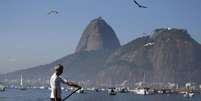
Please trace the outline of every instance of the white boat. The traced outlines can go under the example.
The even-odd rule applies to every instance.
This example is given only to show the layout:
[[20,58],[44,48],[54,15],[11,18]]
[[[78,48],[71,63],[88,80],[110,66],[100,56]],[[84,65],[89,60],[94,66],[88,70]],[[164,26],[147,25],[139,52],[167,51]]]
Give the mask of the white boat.
[[119,92],[122,93],[128,93],[129,92],[128,88],[120,88]]
[[45,89],[45,86],[40,86],[39,89]]
[[100,88],[100,91],[105,92],[107,90],[104,88]]
[[147,95],[152,94],[152,92],[148,90],[150,89],[148,88],[137,88],[139,89],[135,89],[134,91],[136,94],[143,95]]
[[63,87],[61,87],[61,90],[65,90],[65,88]]
[[117,90],[116,92],[115,88],[109,88],[108,90],[108,94],[111,95],[116,95],[117,94]]
[[21,74],[20,85],[19,89],[22,90],[26,90],[26,89],[23,85],[23,79]]
[[6,87],[0,84],[0,92],[6,91],[5,90]]
[[185,98],[190,98],[194,96],[194,93],[188,92],[187,91],[184,95]]
[[137,89],[135,90],[136,94],[142,95],[146,95],[147,93],[145,92],[148,92],[144,89]]

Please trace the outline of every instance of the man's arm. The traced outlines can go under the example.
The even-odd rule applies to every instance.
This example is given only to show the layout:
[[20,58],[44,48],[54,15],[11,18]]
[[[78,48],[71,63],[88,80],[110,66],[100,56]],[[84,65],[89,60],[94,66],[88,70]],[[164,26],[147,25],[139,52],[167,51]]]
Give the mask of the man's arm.
[[69,86],[70,86],[81,89],[81,86],[80,86],[76,84],[72,81],[63,79],[61,77],[61,79],[63,83],[68,85]]
[[70,86],[75,87],[80,89],[82,87],[78,85],[71,81],[66,81],[65,83]]
[[80,86],[72,81],[61,78],[60,78],[63,83],[68,85],[69,86],[70,86],[81,89],[81,86]]

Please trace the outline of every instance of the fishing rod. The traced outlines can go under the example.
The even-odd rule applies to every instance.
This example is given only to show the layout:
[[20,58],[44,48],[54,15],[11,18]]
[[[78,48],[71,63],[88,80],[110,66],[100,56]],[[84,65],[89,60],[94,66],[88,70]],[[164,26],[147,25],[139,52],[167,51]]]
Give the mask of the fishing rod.
[[62,101],[64,101],[69,98],[69,97],[75,93],[82,88],[78,88],[78,89],[74,91],[63,99]]

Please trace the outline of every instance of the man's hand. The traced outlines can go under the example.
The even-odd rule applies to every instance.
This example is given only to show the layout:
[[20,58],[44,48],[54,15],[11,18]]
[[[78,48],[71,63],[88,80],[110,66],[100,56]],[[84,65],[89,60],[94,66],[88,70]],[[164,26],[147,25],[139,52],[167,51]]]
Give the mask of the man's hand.
[[74,84],[74,87],[79,89],[83,88],[82,87],[76,84]]

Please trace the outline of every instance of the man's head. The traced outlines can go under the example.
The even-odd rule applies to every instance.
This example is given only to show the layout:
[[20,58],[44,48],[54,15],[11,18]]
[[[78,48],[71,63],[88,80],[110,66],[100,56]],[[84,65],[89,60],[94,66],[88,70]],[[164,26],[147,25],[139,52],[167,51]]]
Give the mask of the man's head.
[[59,64],[55,66],[54,69],[57,75],[61,75],[63,72],[63,65]]

